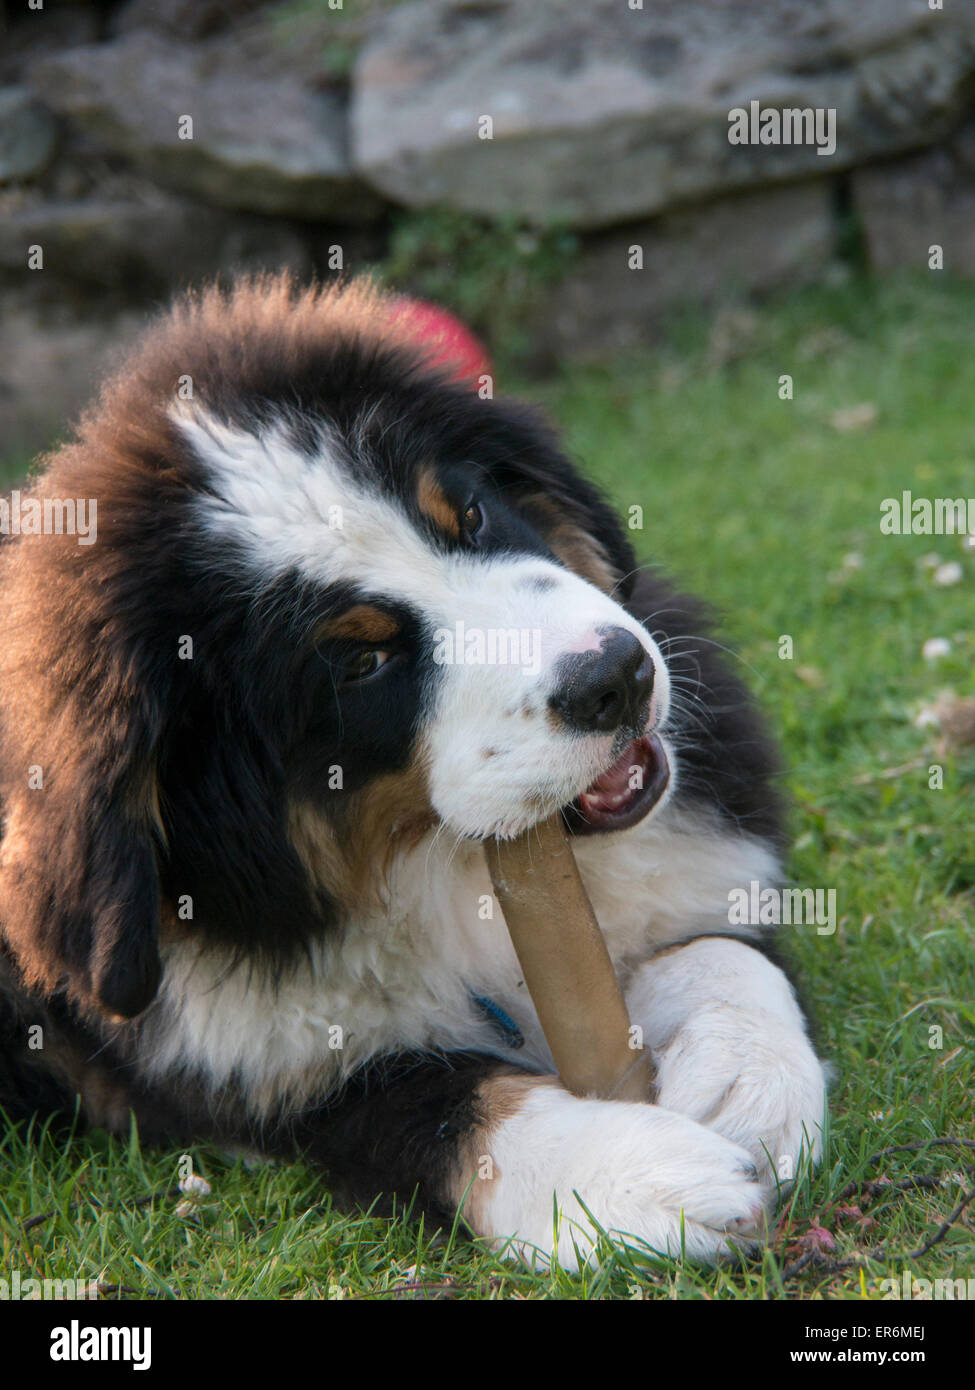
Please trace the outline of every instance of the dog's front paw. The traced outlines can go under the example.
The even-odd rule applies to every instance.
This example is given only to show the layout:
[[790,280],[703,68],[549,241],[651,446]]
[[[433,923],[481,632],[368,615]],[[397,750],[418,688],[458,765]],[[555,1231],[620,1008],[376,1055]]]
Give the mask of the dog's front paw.
[[645,1045],[650,1047],[657,1070],[658,1103],[691,1118],[748,1149],[767,1188],[796,1177],[803,1153],[817,1160],[821,1153],[826,1093],[826,1074],[807,1036],[803,1016],[791,986],[781,970],[746,942],[720,936],[699,938],[643,964],[628,986],[628,1002],[633,1019],[643,1027]]
[[489,1108],[508,1115],[492,1126],[490,1118],[469,1150],[464,1214],[475,1231],[501,1250],[547,1261],[555,1250],[566,1269],[592,1260],[599,1230],[645,1250],[711,1262],[761,1236],[765,1221],[765,1195],[748,1152],[714,1131],[658,1106],[577,1099],[557,1085],[533,1077],[506,1106],[503,1097],[493,1096]]
[[779,1019],[728,1005],[719,1005],[693,1014],[655,1057],[659,1105],[674,1109],[749,1150],[765,1186],[792,1181],[805,1154],[817,1162],[821,1154],[826,1085],[824,1071],[803,1030]]

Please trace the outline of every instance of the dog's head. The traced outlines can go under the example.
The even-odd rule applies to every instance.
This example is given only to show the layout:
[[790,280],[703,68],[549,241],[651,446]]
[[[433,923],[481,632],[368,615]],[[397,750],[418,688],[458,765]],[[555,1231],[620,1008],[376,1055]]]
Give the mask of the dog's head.
[[395,330],[387,301],[364,285],[301,293],[279,278],[186,300],[154,329],[38,483],[37,499],[97,499],[97,542],[82,547],[72,535],[24,535],[6,546],[0,582],[8,640],[2,660],[0,924],[30,979],[48,990],[61,984],[105,1012],[131,1018],[151,1001],[159,981],[160,904],[170,930],[196,930],[252,955],[282,956],[371,897],[391,855],[439,826],[455,837],[511,836],[561,808],[570,831],[609,831],[634,824],[662,800],[669,772],[658,730],[668,711],[669,677],[657,645],[623,606],[635,562],[619,522],[533,413],[451,381]]

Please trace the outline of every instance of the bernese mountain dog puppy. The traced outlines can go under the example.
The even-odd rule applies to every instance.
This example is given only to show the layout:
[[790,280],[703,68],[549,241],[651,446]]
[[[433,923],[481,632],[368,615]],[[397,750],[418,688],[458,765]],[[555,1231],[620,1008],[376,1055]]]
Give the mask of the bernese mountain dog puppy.
[[[147,1142],[215,1144],[310,1157],[333,1190],[365,1205],[398,1197],[450,1224],[458,1216],[496,1248],[557,1256],[569,1268],[593,1251],[594,1233],[580,1199],[603,1228],[660,1253],[713,1259],[759,1235],[778,1186],[821,1141],[825,1079],[793,988],[757,927],[731,923],[730,893],[780,882],[782,834],[774,752],[748,695],[709,637],[707,613],[634,557],[619,520],[533,411],[451,378],[368,283],[300,290],[285,277],[264,277],[186,297],[158,321],[30,488],[33,516],[55,516],[66,498],[97,504],[97,537],[25,526],[0,544],[0,936],[0,1103],[12,1118],[59,1110],[125,1133],[131,1109]],[[488,877],[483,842],[515,835],[560,810],[630,1008],[657,1067],[654,1104],[577,1098],[560,1087]]]

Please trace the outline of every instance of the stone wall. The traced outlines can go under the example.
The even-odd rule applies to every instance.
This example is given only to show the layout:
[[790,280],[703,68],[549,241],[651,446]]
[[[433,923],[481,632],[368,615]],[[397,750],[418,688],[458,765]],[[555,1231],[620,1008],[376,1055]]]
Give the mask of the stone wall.
[[[0,422],[5,452],[33,449],[81,404],[107,360],[121,352],[150,307],[181,286],[236,269],[288,266],[304,277],[392,264],[405,285],[452,300],[490,339],[516,321],[534,363],[598,353],[647,341],[674,310],[820,278],[839,254],[841,219],[853,217],[861,252],[876,271],[926,266],[937,245],[947,271],[975,271],[975,0],[816,0],[517,0],[126,0],[83,4],[35,0],[8,19],[0,56]],[[822,139],[731,143],[729,113],[787,110],[822,112]]]

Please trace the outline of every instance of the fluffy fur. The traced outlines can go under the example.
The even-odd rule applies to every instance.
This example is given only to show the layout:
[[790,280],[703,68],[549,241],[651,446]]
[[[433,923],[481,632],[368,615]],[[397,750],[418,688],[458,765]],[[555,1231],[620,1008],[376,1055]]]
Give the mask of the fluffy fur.
[[[782,840],[774,755],[749,698],[710,640],[707,613],[635,559],[617,518],[532,410],[476,396],[401,333],[387,301],[366,284],[300,292],[286,279],[262,279],[184,299],[160,321],[34,483],[34,498],[97,500],[97,543],[81,547],[72,535],[21,535],[0,545],[0,588],[5,638],[0,656],[0,1101],[14,1118],[80,1104],[88,1122],[124,1129],[131,1108],[145,1137],[181,1143],[209,1140],[312,1156],[335,1188],[366,1202],[399,1194],[449,1222],[460,1205],[473,1231],[504,1247],[553,1253],[552,1192],[565,1214],[557,1252],[569,1265],[593,1245],[576,1193],[607,1229],[675,1254],[711,1258],[759,1232],[779,1176],[819,1142],[824,1080],[793,991],[757,928],[729,926],[729,890],[778,882]],[[660,1082],[654,1106],[576,1099],[560,1088],[488,879],[481,842],[518,833],[559,809],[576,838],[577,859]],[[605,801],[606,778],[636,751],[670,773],[666,791],[628,813]],[[465,659],[470,633],[527,636],[530,659]]]

